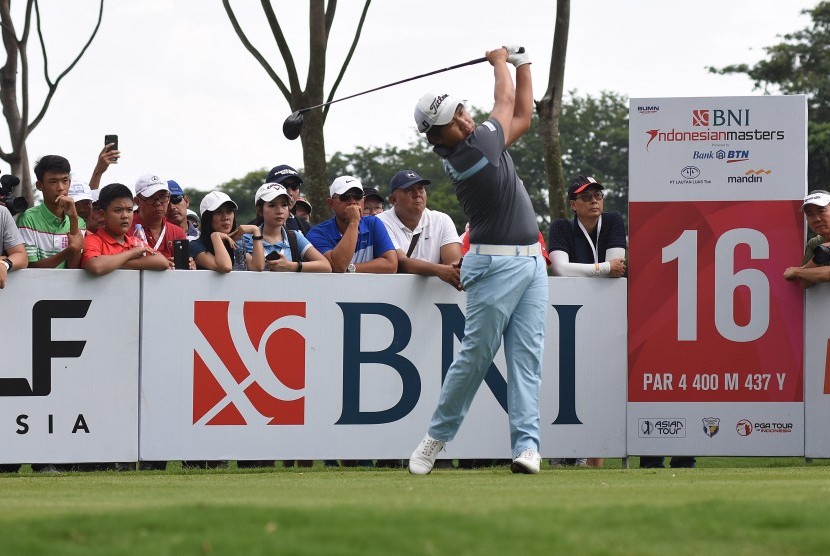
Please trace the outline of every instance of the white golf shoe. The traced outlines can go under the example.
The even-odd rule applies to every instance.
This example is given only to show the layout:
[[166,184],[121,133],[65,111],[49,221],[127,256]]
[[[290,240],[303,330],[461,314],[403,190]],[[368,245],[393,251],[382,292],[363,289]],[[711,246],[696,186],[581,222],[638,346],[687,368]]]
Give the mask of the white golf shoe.
[[511,465],[511,471],[515,473],[534,474],[539,473],[540,469],[541,457],[537,451],[529,449],[520,453],[513,461]]
[[444,450],[445,442],[433,438],[426,434],[410,457],[409,462],[409,470],[411,474],[425,475],[430,473],[433,468],[438,453]]

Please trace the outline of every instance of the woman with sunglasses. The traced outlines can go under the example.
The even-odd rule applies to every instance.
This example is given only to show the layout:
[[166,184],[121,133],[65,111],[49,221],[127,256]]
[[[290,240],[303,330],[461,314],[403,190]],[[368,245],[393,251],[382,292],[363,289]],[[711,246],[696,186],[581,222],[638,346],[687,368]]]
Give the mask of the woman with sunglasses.
[[256,191],[255,198],[257,221],[262,223],[253,234],[246,233],[243,237],[246,253],[253,254],[259,242],[265,254],[265,270],[280,272],[331,272],[331,267],[328,261],[298,230],[287,230],[286,223],[290,216],[291,197],[286,188],[277,183],[265,183]]
[[[263,271],[265,265],[262,238],[257,227],[253,225],[236,226],[236,211],[239,207],[227,194],[217,191],[212,191],[205,196],[200,204],[201,221],[200,225],[201,233],[199,238],[189,243],[190,256],[195,260],[197,269],[213,270],[225,273],[235,270]],[[255,234],[251,253],[246,253],[241,237],[245,234]]]

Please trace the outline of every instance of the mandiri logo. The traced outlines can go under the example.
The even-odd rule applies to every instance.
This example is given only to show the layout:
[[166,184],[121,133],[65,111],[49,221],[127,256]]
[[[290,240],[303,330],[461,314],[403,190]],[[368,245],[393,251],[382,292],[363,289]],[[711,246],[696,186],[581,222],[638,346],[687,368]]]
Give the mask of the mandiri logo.
[[201,343],[194,351],[193,376],[193,424],[210,426],[221,425],[300,425],[304,423],[305,352],[305,338],[293,328],[281,327],[276,322],[286,317],[306,318],[305,302],[244,302],[241,313],[241,322],[231,310],[229,301],[195,301],[194,306],[194,322],[206,341]]

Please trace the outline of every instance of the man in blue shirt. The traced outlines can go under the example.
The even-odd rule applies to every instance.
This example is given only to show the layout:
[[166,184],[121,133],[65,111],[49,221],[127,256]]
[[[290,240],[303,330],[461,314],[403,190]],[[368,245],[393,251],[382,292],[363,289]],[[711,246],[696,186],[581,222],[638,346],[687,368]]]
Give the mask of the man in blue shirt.
[[317,225],[308,232],[307,239],[329,260],[333,272],[391,274],[397,273],[397,257],[394,246],[383,223],[374,216],[362,217],[364,191],[359,179],[352,176],[339,176],[330,187],[330,197],[327,201],[327,206],[334,213],[334,217]]

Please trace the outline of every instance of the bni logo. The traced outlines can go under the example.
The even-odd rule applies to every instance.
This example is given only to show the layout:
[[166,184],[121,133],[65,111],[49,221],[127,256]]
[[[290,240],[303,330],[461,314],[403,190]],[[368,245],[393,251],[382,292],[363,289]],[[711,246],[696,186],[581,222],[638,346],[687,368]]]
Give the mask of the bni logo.
[[193,376],[193,424],[210,426],[219,425],[298,425],[304,423],[305,338],[294,329],[280,326],[277,321],[289,317],[305,318],[306,307],[304,302],[244,302],[240,314],[233,312],[229,301],[195,301],[194,306],[194,322],[204,338],[194,349]]

